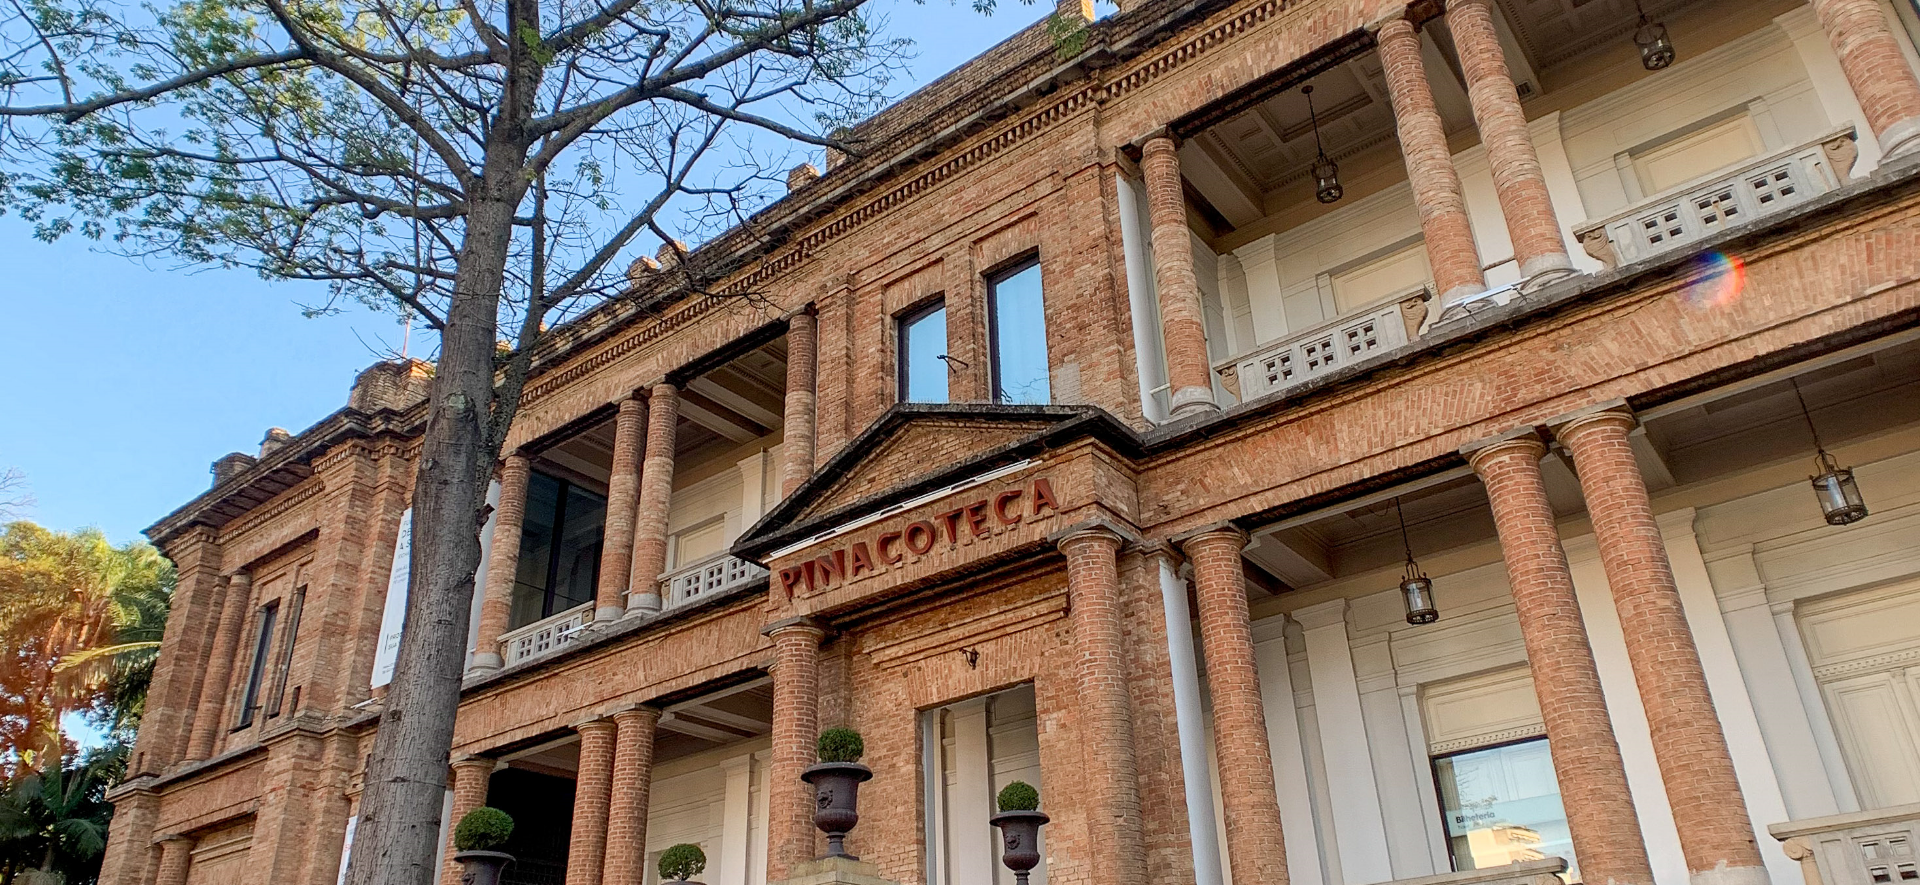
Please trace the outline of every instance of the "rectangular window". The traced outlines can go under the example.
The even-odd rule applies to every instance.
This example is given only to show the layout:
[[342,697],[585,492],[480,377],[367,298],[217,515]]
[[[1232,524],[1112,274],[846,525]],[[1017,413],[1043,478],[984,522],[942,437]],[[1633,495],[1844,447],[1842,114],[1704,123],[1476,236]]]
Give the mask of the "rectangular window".
[[1433,767],[1449,848],[1455,871],[1482,869],[1556,856],[1568,859],[1568,881],[1579,882],[1579,874],[1547,740],[1537,739],[1434,757]]
[[898,321],[899,400],[903,402],[920,402],[941,403],[950,401],[948,368],[945,359],[948,348],[947,325],[944,301],[937,301],[902,315]]
[[[303,585],[295,589],[290,603],[287,624],[276,666],[276,673],[271,693],[266,708],[267,718],[277,717],[282,711],[282,704],[289,680],[293,654],[301,619],[307,587]],[[299,701],[297,689],[295,695],[295,707]]]
[[989,279],[989,311],[988,324],[991,354],[991,377],[995,402],[1011,404],[1045,404],[1051,402],[1047,331],[1039,260],[1035,259]]
[[529,477],[521,539],[521,553],[512,601],[511,627],[519,627],[591,602],[595,595],[604,528],[605,497],[559,478],[536,472]]
[[265,604],[260,610],[257,618],[258,624],[257,638],[247,681],[241,698],[240,718],[236,728],[247,728],[254,720],[262,683],[266,670],[280,600],[274,600]]
[[[926,711],[922,716],[926,779],[923,800],[927,806],[928,882],[932,885],[1014,885],[1014,877],[1000,861],[1002,846],[989,822],[998,792],[1014,781],[1022,781],[1042,791],[1036,695],[1030,684]],[[1044,862],[1032,872],[1031,885],[1043,885],[1048,879]]]

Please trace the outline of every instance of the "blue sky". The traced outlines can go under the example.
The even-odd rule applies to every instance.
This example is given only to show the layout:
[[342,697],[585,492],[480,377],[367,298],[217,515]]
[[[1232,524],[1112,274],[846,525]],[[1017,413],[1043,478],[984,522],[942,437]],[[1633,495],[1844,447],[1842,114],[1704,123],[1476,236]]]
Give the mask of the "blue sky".
[[[0,406],[0,467],[23,470],[35,501],[24,516],[58,530],[98,525],[116,544],[124,542],[210,486],[209,463],[230,451],[254,452],[267,427],[282,426],[296,433],[343,405],[355,373],[399,344],[402,329],[393,318],[359,308],[334,316],[307,320],[298,305],[325,299],[319,284],[267,283],[250,273],[176,268],[164,258],[140,262],[94,252],[78,237],[47,245],[32,239],[26,223],[0,217],[0,376],[8,380]],[[888,32],[913,39],[915,57],[897,91],[903,96],[1050,12],[1051,8],[1005,0],[991,17],[972,11],[970,2],[877,0],[872,8],[889,18]],[[425,335],[414,336],[414,353],[427,349]]]

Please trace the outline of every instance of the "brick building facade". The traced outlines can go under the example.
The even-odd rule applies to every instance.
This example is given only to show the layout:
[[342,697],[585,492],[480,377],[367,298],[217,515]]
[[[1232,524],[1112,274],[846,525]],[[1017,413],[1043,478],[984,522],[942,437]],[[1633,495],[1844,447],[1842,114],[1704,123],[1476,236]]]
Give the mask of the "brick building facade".
[[[822,727],[859,728],[873,772],[849,846],[887,880],[915,885],[1000,884],[990,797],[1012,779],[1037,784],[1050,815],[1039,882],[1529,883],[1568,864],[1581,882],[1860,885],[1914,880],[1920,822],[1920,162],[1919,14],[1909,0],[1670,0],[1449,0],[1144,0],[1097,19],[1072,3],[857,129],[876,150],[794,172],[788,196],[700,253],[733,270],[718,295],[686,296],[655,260],[634,262],[634,293],[560,329],[540,354],[494,488],[447,794],[448,817],[491,803],[519,819],[510,883],[644,885],[666,845],[702,843],[716,885],[787,881],[821,850],[800,774]],[[402,625],[412,469],[426,367],[383,363],[362,374],[341,412],[215,463],[213,488],[148,531],[180,569],[179,590],[128,781],[118,788],[104,885],[335,883],[351,846],[361,773]]]

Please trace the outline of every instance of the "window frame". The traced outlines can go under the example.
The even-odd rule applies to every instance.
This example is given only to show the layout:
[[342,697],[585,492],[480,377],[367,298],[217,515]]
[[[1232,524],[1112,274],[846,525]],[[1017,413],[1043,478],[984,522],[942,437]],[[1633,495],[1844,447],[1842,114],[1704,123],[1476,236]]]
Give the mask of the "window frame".
[[[1007,262],[983,275],[985,328],[988,357],[987,361],[988,401],[994,404],[1016,404],[1002,398],[1001,378],[1000,313],[996,289],[1003,283],[1029,270],[1039,270],[1042,274],[1040,293],[1043,321],[1045,306],[1045,286],[1040,253],[1035,249]],[[1051,347],[1047,358],[1048,386],[1047,405],[1054,401],[1051,386]],[[1051,330],[1043,330],[1043,340],[1051,342]]]
[[[534,623],[572,609],[554,609],[558,596],[558,582],[562,565],[560,551],[566,535],[569,501],[575,489],[594,496],[600,500],[602,509],[600,546],[604,548],[606,494],[559,474],[535,469],[530,471],[529,484],[537,477],[553,482],[557,487],[549,532],[544,540],[548,549],[544,587],[536,588],[542,591],[541,615],[528,623]],[[522,557],[530,535],[524,532],[520,540]],[[598,583],[598,557],[595,556],[594,585]],[[515,585],[533,587],[519,581],[516,576]],[[527,625],[520,624],[512,626],[512,630]]]
[[254,652],[239,700],[239,719],[234,729],[239,730],[247,728],[253,724],[267,670],[267,659],[271,652],[281,600],[277,598],[266,601],[256,610],[256,640]]
[[309,586],[303,583],[293,589],[288,606],[288,613],[281,643],[281,647],[275,667],[276,672],[268,697],[265,716],[270,719],[279,716],[283,711],[283,703],[290,678],[290,672],[302,614]]
[[[909,331],[915,324],[927,319],[936,313],[945,314],[947,306],[944,294],[937,294],[896,314],[894,322],[894,332],[896,380],[896,402],[952,402],[952,378],[948,378],[948,393],[944,400],[917,400],[911,397],[911,353],[909,341]],[[943,316],[942,325],[950,342],[951,328],[947,324],[947,318]],[[949,355],[950,346],[938,356],[945,357]],[[941,364],[946,365],[944,358]]]
[[[1445,847],[1451,872],[1468,872],[1482,868],[1462,870],[1458,867],[1458,858],[1449,829],[1445,799],[1446,791],[1442,782],[1439,764],[1442,760],[1538,742],[1547,745],[1550,758],[1551,754],[1550,736],[1543,734],[1537,734],[1504,741],[1469,747],[1445,753],[1427,755],[1428,772],[1433,784],[1441,840]],[[1562,818],[1566,820],[1565,800],[1556,778],[1555,793],[1560,802]],[[1566,873],[1561,873],[1561,882],[1567,882]],[[1578,885],[1583,880],[1571,880],[1574,885]]]

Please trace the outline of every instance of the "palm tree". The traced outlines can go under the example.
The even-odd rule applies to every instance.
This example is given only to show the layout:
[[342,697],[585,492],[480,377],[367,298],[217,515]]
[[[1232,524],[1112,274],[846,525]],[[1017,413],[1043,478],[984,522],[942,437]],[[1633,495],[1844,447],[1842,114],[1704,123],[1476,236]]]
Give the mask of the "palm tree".
[[173,585],[173,567],[152,547],[140,542],[114,548],[97,529],[60,534],[23,521],[0,527],[0,776],[17,777],[44,769],[43,759],[62,757],[61,718],[68,713],[83,712],[124,740],[130,736],[144,702]]
[[0,885],[88,885],[97,879],[113,808],[105,799],[106,788],[124,772],[125,744],[117,744],[96,750],[70,767],[55,763],[15,780],[0,796]]

